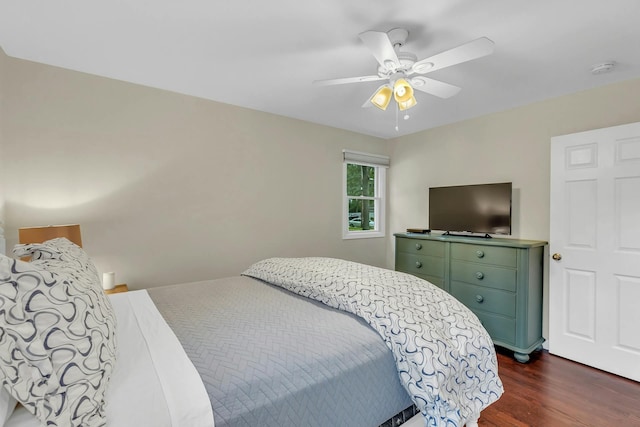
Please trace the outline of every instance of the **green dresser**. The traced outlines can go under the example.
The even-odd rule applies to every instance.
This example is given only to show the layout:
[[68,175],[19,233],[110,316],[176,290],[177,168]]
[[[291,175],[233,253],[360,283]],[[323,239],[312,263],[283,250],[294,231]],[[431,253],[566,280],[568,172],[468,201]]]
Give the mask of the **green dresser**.
[[395,269],[415,275],[429,281],[450,293],[475,313],[491,336],[495,344],[513,350],[515,358],[522,363],[529,361],[529,354],[542,344],[542,299],[544,252],[547,242],[515,239],[466,237],[435,234],[412,234],[396,233]]

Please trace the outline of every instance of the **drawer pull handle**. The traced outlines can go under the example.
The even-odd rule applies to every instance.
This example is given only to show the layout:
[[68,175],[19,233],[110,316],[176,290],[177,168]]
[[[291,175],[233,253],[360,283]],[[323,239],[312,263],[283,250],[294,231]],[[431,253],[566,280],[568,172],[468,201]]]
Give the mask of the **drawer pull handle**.
[[479,258],[483,258],[485,254],[482,250],[477,250],[476,252],[476,256]]
[[485,300],[484,299],[482,295],[476,295],[475,297],[477,302],[480,303],[481,303]]
[[416,268],[420,268],[422,267],[422,263],[420,261],[416,261],[415,266],[416,264]]
[[416,250],[420,250],[422,247],[423,246],[419,243],[416,243],[415,246]]
[[477,279],[482,280],[484,278],[484,274],[481,272],[476,272],[475,275]]

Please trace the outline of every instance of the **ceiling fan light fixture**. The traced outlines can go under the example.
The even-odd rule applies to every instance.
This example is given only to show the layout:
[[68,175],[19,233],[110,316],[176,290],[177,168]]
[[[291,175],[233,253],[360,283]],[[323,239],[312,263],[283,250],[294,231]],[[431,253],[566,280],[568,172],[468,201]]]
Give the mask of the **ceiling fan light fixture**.
[[413,89],[409,83],[404,79],[397,79],[394,84],[394,89],[393,91],[395,100],[399,104],[407,101],[413,98]]
[[384,111],[387,107],[392,97],[392,90],[390,86],[386,85],[380,87],[376,93],[372,97],[370,101],[373,105],[380,109]]
[[416,97],[410,96],[412,97],[407,100],[402,102],[398,101],[398,106],[400,111],[404,111],[418,104],[415,98]]

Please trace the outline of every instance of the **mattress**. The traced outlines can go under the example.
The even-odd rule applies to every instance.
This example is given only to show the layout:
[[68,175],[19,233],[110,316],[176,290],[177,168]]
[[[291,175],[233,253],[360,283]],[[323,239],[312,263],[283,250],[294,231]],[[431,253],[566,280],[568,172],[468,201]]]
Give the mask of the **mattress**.
[[360,318],[255,279],[242,276],[149,289],[150,297],[175,334],[203,380],[212,405],[216,427],[267,426],[330,426],[370,427],[380,425],[413,403],[400,382],[393,356],[381,337]]

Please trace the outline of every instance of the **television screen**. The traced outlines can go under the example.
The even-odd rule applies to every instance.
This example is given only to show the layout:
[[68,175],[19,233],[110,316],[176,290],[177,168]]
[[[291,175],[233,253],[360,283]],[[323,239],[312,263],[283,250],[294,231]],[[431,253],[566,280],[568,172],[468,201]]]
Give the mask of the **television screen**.
[[511,205],[512,183],[504,183],[484,184],[440,187],[433,187],[429,189],[429,227],[433,230],[439,230],[451,232],[463,232],[511,235]]

